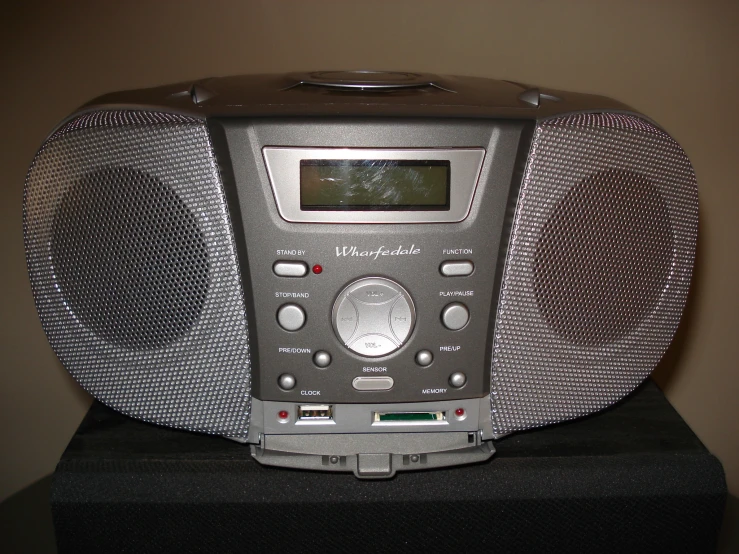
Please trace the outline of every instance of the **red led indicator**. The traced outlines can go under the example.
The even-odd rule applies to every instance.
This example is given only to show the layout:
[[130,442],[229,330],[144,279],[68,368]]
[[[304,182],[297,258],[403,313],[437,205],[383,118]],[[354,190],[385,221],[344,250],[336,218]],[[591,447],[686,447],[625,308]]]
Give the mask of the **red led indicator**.
[[466,411],[462,408],[458,408],[455,410],[455,414],[457,417],[461,417],[464,416],[465,412]]
[[284,410],[278,412],[278,415],[279,419],[287,419],[289,415],[288,411]]
[[323,270],[322,266],[318,264],[317,264],[312,267],[313,274],[321,274]]

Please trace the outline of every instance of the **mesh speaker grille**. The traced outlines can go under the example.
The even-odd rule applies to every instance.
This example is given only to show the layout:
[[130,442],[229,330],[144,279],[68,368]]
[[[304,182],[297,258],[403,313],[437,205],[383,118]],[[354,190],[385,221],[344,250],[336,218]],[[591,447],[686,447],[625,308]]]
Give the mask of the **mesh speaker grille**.
[[610,114],[583,114],[541,122],[537,127],[515,215],[501,288],[494,338],[491,392],[491,413],[495,436],[581,416],[608,406],[632,391],[653,369],[674,336],[686,299],[692,270],[697,232],[698,205],[695,175],[681,147],[664,132],[638,117]]
[[217,167],[204,121],[179,115],[140,111],[99,111],[77,117],[60,128],[42,147],[28,172],[24,200],[24,236],[31,283],[41,322],[52,346],[65,367],[95,398],[128,415],[163,425],[235,437],[246,437],[250,412],[250,361],[243,292],[236,258],[233,232]]

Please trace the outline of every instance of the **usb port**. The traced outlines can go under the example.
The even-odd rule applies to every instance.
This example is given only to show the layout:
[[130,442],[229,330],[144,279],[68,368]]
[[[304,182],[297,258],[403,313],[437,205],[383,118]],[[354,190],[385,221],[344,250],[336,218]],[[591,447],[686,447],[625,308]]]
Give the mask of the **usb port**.
[[298,421],[321,421],[330,420],[333,418],[332,407],[331,405],[300,405],[298,408]]

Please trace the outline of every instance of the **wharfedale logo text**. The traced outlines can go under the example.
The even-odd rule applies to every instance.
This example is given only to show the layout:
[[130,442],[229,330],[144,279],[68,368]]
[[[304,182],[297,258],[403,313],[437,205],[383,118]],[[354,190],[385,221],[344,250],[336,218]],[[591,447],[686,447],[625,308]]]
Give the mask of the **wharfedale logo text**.
[[355,246],[350,246],[336,247],[336,257],[368,257],[376,260],[379,256],[399,256],[420,254],[420,248],[415,248],[415,243],[408,248],[405,248],[401,245],[394,249],[387,248],[382,246],[375,250],[360,250]]

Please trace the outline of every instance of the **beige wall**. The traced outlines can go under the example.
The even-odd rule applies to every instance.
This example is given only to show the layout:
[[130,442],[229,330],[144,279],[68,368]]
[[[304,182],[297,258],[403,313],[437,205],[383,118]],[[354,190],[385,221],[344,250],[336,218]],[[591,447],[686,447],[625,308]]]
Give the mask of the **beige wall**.
[[35,151],[55,123],[86,100],[103,92],[216,75],[318,68],[383,68],[495,77],[612,96],[652,116],[677,138],[693,161],[700,185],[701,213],[699,265],[689,315],[681,329],[681,340],[657,374],[671,401],[712,451],[723,460],[734,496],[739,494],[739,374],[738,299],[739,163],[739,68],[739,2],[619,1],[548,2],[535,0],[500,2],[439,1],[371,2],[364,1],[162,2],[74,3],[39,1],[22,3],[15,14],[4,12],[0,29],[1,125],[3,140],[0,150],[0,209],[2,318],[0,332],[3,365],[0,374],[0,500],[51,471],[90,402],[57,363],[38,324],[25,272],[21,227],[21,204],[24,175]]

